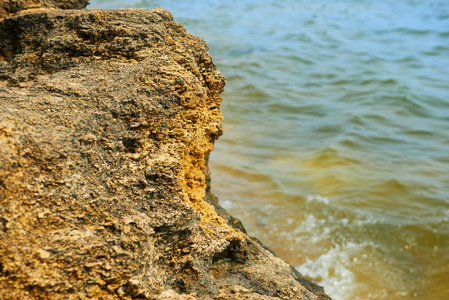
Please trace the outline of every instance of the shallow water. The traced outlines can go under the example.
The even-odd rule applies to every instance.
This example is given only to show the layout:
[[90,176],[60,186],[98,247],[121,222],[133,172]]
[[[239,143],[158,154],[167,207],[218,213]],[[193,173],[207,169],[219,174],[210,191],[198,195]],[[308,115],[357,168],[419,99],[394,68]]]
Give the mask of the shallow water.
[[223,123],[225,133],[216,144],[210,163],[213,174],[213,188],[225,208],[242,220],[250,234],[259,238],[303,274],[316,281],[336,300],[363,299],[449,299],[449,2],[444,0],[412,1],[315,0],[209,1],[111,1],[91,0],[91,6],[104,8],[135,7],[152,8],[160,5],[171,11],[177,21],[185,25],[188,31],[207,40],[215,62],[228,81],[222,108],[225,119]]

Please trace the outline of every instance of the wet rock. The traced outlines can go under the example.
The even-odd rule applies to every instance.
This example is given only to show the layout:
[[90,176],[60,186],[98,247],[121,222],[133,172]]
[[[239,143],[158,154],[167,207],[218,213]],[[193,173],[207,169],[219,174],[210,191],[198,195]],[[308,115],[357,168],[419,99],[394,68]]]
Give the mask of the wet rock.
[[131,9],[107,10],[27,10],[0,21],[0,299],[9,299],[199,299],[328,299],[321,288],[303,279],[286,263],[267,250],[256,240],[246,235],[240,222],[223,210],[211,192],[207,160],[215,141],[222,132],[220,107],[225,80],[212,62],[207,45],[202,39],[189,35],[168,11],[158,8],[153,10]]

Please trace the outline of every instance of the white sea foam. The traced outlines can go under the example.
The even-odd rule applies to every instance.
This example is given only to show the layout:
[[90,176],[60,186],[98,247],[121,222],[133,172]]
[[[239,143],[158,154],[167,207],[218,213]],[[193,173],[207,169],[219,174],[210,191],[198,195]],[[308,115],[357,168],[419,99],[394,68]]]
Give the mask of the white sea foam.
[[325,197],[318,195],[307,195],[306,198],[307,202],[314,202],[312,201],[323,203],[327,205],[329,205],[329,199],[326,197]]
[[323,286],[327,294],[331,296],[333,300],[346,300],[351,299],[358,285],[355,280],[355,275],[348,267],[354,263],[354,255],[360,252],[364,247],[364,245],[353,243],[347,243],[343,246],[337,245],[333,247],[327,252],[315,259],[309,259],[302,265],[296,268],[300,273],[313,279],[320,279],[319,284]]

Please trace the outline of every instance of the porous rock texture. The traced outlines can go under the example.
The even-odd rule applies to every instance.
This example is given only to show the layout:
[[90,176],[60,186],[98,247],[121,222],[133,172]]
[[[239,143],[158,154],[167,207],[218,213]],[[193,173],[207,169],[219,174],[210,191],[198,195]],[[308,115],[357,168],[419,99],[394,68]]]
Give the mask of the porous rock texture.
[[221,132],[221,95],[226,81],[212,62],[207,45],[202,39],[189,35],[167,10],[157,8],[152,10],[129,9],[111,10],[32,10],[4,18],[0,23],[0,299],[329,299],[320,287],[305,280],[286,263],[272,254],[255,239],[247,236],[240,222],[224,212],[210,191],[210,178],[206,160]]
[[0,0],[0,19],[5,17],[19,12],[24,10],[35,9],[48,9],[52,8],[67,9],[78,9],[86,7],[89,3],[89,0]]

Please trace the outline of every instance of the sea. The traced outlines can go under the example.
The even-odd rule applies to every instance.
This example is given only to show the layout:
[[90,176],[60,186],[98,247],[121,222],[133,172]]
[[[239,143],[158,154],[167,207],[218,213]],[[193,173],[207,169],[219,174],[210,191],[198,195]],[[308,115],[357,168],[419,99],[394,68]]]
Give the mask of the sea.
[[213,191],[219,198],[223,207],[243,222],[249,234],[258,238],[306,277],[320,284],[334,300],[375,299],[414,299],[449,300],[449,0],[205,0],[175,1],[91,0],[90,8],[152,8],[160,6],[171,11],[176,21],[184,25],[189,33],[206,39],[215,63],[228,80],[222,104],[224,134],[217,142],[210,158]]

